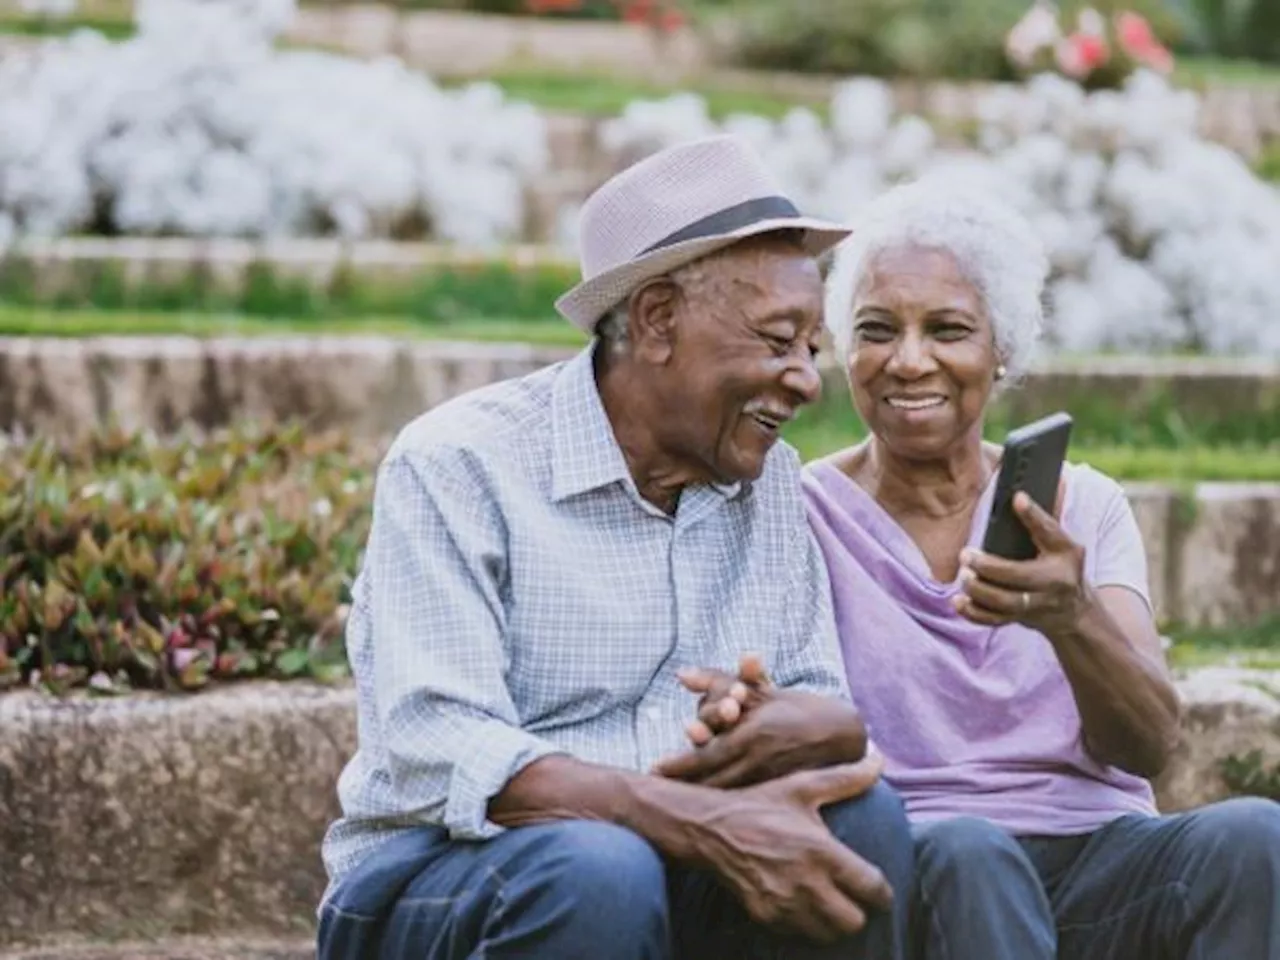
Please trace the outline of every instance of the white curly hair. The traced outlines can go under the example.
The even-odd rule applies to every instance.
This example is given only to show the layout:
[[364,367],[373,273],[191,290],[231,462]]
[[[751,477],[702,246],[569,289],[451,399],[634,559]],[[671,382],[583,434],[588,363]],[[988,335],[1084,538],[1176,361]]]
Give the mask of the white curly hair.
[[847,361],[853,348],[853,304],[870,266],[882,252],[915,246],[944,251],[954,257],[961,271],[978,291],[992,326],[998,358],[1005,368],[1005,384],[1016,381],[1029,367],[1044,321],[1045,286],[1049,273],[1048,255],[1027,219],[980,187],[935,175],[892,188],[870,203],[855,221],[853,234],[836,249],[826,284],[825,321],[841,361]]

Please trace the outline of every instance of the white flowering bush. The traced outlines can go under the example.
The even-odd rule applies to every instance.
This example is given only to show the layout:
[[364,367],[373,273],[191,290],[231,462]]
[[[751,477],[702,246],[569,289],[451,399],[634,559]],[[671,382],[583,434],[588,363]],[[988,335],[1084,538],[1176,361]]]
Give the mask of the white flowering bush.
[[69,18],[78,10],[78,0],[18,0],[17,9],[23,13],[53,19]]
[[447,92],[393,59],[364,62],[322,52],[277,50],[273,43],[294,15],[295,0],[138,0],[138,36],[115,44],[88,30],[43,44],[34,55],[0,62],[0,234],[57,235],[86,230],[163,235],[419,237],[481,245],[518,237],[524,227],[524,189],[547,163],[547,137],[542,117],[528,105],[508,103],[491,84]]
[[695,96],[633,104],[600,130],[603,147],[631,158],[678,141],[721,131],[737,131],[755,144],[787,189],[810,214],[854,220],[866,202],[893,184],[938,171],[996,191],[1029,218],[1049,251],[1053,268],[1047,341],[1064,350],[1199,350],[1211,353],[1280,353],[1280,191],[1257,178],[1239,156],[1196,135],[1198,100],[1192,92],[1173,89],[1156,73],[1138,72],[1120,90],[1086,93],[1072,81],[1046,73],[1025,84],[995,88],[983,101],[973,147],[946,147],[922,118],[896,115],[887,85],[862,77],[842,83],[833,97],[828,125],[811,111],[799,108],[777,122],[756,116],[731,116],[715,123]]

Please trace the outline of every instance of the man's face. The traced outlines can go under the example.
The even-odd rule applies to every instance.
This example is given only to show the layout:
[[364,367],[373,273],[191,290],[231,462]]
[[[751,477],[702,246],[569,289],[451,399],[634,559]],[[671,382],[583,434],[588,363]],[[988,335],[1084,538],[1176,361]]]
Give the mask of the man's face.
[[803,405],[818,400],[822,383],[815,364],[822,324],[823,284],[816,262],[797,246],[772,238],[737,245],[700,265],[693,282],[682,290],[676,308],[672,351],[663,378],[665,423],[657,430],[671,454],[702,479],[726,483],[757,479],[781,429]]

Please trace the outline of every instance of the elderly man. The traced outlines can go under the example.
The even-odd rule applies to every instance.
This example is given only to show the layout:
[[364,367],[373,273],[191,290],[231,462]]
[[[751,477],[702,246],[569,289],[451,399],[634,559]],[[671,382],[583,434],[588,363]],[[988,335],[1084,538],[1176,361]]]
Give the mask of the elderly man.
[[[814,257],[847,235],[842,228],[801,217],[739,140],[718,136],[658,153],[607,182],[583,208],[581,242],[584,281],[556,303],[562,315],[595,337],[576,359],[473,392],[427,413],[401,432],[380,469],[367,556],[355,589],[348,638],[359,697],[359,749],[339,782],[343,814],[324,841],[330,887],[321,908],[320,958],[443,958],[898,957],[913,848],[900,802],[883,784],[844,686],[822,559],[805,523],[795,451],[778,441],[779,429],[821,390],[814,359],[821,326],[822,283]],[[711,684],[740,665],[769,695],[736,724],[739,700],[711,697]],[[705,746],[684,753],[689,734]],[[704,693],[701,715],[689,691]]]

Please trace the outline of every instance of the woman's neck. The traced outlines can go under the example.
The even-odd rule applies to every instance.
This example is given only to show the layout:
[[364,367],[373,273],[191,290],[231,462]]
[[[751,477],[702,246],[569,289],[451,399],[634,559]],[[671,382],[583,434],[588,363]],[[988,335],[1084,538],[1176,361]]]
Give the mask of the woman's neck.
[[874,437],[856,451],[850,475],[892,515],[942,519],[966,512],[976,503],[989,483],[999,459],[999,449],[982,443],[980,432],[938,458],[924,460],[900,456]]

